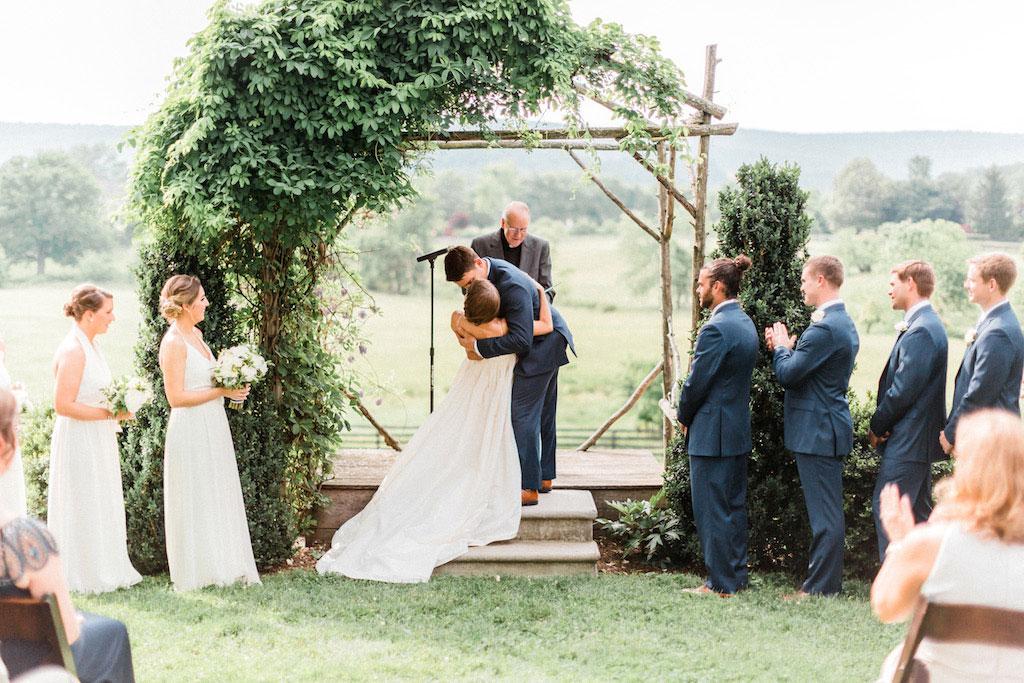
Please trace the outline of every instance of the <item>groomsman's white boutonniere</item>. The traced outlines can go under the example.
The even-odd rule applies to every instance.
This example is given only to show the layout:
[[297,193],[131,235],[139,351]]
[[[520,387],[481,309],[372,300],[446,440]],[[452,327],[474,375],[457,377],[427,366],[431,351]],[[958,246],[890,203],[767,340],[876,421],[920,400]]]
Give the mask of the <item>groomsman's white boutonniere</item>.
[[897,332],[901,334],[905,332],[909,329],[909,325],[906,320],[901,320],[894,325]]
[[973,327],[967,330],[964,337],[965,341],[968,346],[972,344],[976,340],[977,336],[977,328]]
[[825,315],[824,310],[818,309],[811,313],[810,319],[812,323],[820,323],[824,319]]

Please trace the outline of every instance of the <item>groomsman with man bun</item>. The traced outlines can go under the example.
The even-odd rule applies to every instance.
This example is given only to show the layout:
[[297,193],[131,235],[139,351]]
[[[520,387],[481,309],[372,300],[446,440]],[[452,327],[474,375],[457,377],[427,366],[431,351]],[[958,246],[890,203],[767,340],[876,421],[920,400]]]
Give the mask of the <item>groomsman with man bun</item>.
[[982,408],[996,408],[1020,414],[1019,402],[1021,377],[1024,370],[1024,339],[1019,322],[1007,299],[1007,295],[1018,274],[1013,258],[1003,253],[992,253],[970,259],[967,278],[965,284],[971,302],[976,304],[983,310],[978,322],[966,335],[967,347],[955,381],[952,409],[944,429],[938,434],[943,451],[950,453],[953,449],[957,423],[962,416]]
[[811,316],[811,324],[798,341],[780,321],[765,330],[766,341],[773,354],[774,369],[779,382],[786,391],[784,405],[784,436],[786,449],[794,452],[812,532],[808,578],[795,596],[838,594],[841,590],[845,527],[842,498],[842,478],[843,458],[850,452],[853,442],[853,426],[846,394],[859,346],[859,339],[853,322],[839,296],[844,276],[842,263],[835,256],[819,256],[808,260],[801,273],[801,291],[806,305],[817,307]]
[[713,310],[711,316],[698,332],[690,372],[681,390],[677,416],[685,435],[686,448],[690,457],[691,493],[696,526],[709,577],[702,586],[685,590],[691,593],[728,595],[747,588],[747,518],[745,506],[747,483],[747,460],[752,448],[750,416],[750,396],[751,378],[758,353],[759,341],[755,326],[739,305],[737,297],[743,273],[751,267],[750,257],[717,258],[699,272],[697,293],[701,307]]
[[896,326],[898,334],[889,358],[879,380],[876,409],[870,421],[869,439],[882,458],[873,497],[873,509],[881,563],[884,559],[889,540],[879,518],[880,493],[887,484],[896,483],[901,494],[909,497],[915,521],[922,524],[931,514],[931,463],[947,458],[934,434],[945,425],[945,393],[948,352],[948,342],[944,326],[928,300],[935,288],[935,270],[926,261],[914,260],[895,265],[890,274],[890,294],[893,309],[905,311],[904,317]]

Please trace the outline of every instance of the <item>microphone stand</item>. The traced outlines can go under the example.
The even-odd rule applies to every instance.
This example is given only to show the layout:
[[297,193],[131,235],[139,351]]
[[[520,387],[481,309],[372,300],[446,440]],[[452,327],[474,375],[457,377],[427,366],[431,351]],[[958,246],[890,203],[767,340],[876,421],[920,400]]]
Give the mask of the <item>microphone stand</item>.
[[429,380],[430,412],[432,413],[434,408],[435,364],[434,321],[434,278],[435,262],[438,257],[448,253],[451,248],[443,248],[430,253],[419,256],[416,260],[418,262],[428,261],[430,268],[430,337],[429,360]]

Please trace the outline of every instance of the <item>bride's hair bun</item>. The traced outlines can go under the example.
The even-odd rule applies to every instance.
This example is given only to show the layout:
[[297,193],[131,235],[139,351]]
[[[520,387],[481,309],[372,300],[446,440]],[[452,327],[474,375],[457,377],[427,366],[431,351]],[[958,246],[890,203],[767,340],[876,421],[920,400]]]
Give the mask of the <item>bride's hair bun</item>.
[[172,276],[166,281],[161,291],[159,307],[161,315],[166,319],[171,321],[179,317],[183,311],[183,306],[193,303],[198,296],[201,286],[200,280],[194,276],[182,274]]
[[81,284],[73,290],[70,301],[63,305],[63,310],[66,317],[72,317],[79,322],[86,311],[99,311],[106,300],[114,298],[112,294],[92,284]]

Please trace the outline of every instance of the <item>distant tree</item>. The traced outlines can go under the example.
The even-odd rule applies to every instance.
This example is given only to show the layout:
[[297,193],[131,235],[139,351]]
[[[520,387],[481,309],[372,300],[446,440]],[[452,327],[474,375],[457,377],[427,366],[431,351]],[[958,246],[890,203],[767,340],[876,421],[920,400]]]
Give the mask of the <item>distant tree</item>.
[[893,218],[893,182],[879,171],[868,158],[862,157],[853,160],[844,167],[836,177],[833,184],[831,215],[833,229],[848,228],[864,229],[875,227]]
[[932,163],[930,158],[926,156],[918,155],[911,158],[908,164],[909,178],[912,181],[927,181],[931,179],[931,169]]
[[100,217],[100,188],[93,176],[63,152],[45,152],[33,157],[14,157],[0,167],[0,237],[8,257],[17,260],[35,260],[38,274],[43,276],[47,257],[59,263],[75,263],[85,251],[102,247],[108,241]]
[[424,264],[416,262],[415,256],[430,250],[431,237],[444,222],[437,209],[437,198],[431,194],[420,194],[415,201],[411,202],[400,211],[371,222],[357,233],[356,245],[360,253],[358,271],[364,284],[374,291],[403,295],[413,293],[418,286],[427,284],[429,271]]
[[1019,233],[1015,228],[1007,186],[999,167],[993,166],[984,171],[976,187],[970,206],[969,218],[973,230],[998,239],[1013,239],[1019,237]]
[[896,184],[894,194],[894,211],[893,220],[946,220],[959,223],[963,222],[963,214],[961,205],[955,195],[948,191],[938,182],[931,178],[931,159],[925,156],[914,156],[908,164],[908,180]]

